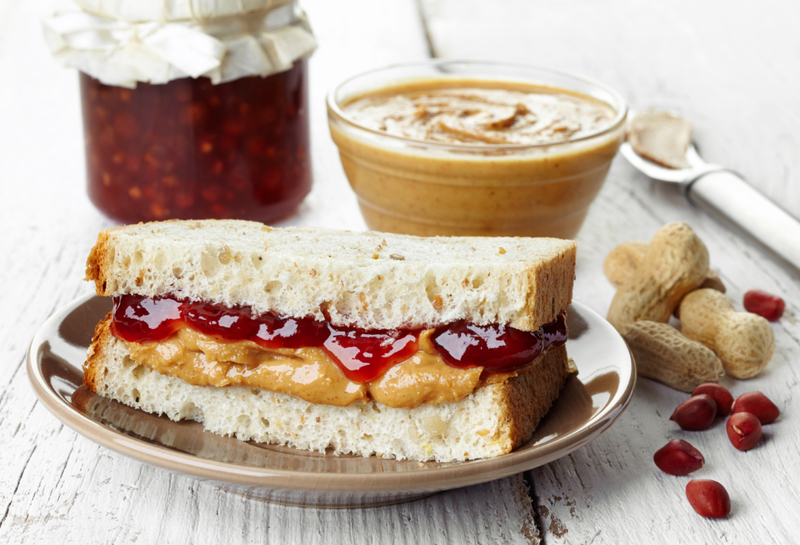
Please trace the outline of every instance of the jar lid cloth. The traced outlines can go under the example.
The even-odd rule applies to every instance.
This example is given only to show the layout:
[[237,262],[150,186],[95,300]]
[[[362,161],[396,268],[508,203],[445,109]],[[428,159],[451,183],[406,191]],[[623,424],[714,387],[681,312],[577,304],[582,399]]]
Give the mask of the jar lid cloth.
[[[139,82],[159,84],[185,77],[209,77],[215,84],[255,75],[265,76],[289,69],[295,61],[310,56],[316,47],[316,41],[304,13],[296,2],[289,3],[272,0],[240,0],[234,3],[243,8],[255,4],[269,4],[271,8],[220,17],[162,21],[151,20],[134,22],[80,11],[59,12],[43,20],[45,40],[54,57],[65,66],[76,68],[106,84],[132,88]],[[175,0],[174,5],[213,3],[222,7],[224,0]],[[135,4],[121,0],[105,0],[110,4]],[[103,0],[81,0],[82,3],[102,3]],[[157,3],[153,0],[143,4]]]
[[83,11],[102,17],[130,22],[176,22],[190,20],[196,22],[200,22],[222,17],[240,15],[257,12],[269,11],[294,2],[296,0],[74,0]]

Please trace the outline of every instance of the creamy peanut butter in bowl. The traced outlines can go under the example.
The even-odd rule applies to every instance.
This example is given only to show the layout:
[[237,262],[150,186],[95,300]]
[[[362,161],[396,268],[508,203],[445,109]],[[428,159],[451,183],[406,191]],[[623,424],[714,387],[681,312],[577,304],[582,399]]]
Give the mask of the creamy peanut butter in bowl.
[[452,235],[547,236],[571,239],[576,235],[622,141],[627,108],[623,98],[609,88],[584,78],[542,68],[486,62],[436,61],[425,63],[393,66],[361,74],[342,83],[327,96],[328,115],[332,138],[338,147],[344,169],[369,229],[419,235]]

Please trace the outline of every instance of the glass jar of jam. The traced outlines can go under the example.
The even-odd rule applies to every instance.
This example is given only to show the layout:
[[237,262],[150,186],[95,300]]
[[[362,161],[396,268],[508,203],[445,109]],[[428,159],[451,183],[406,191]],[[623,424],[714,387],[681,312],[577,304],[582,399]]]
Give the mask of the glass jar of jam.
[[93,203],[109,217],[126,223],[168,219],[238,218],[269,222],[285,217],[295,209],[311,189],[306,61],[300,60],[289,70],[265,77],[251,76],[215,85],[207,78],[180,78],[161,85],[139,83],[135,89],[106,85],[84,73],[80,73],[89,196]]
[[[71,56],[55,50],[70,65],[79,68],[89,197],[98,209],[114,220],[126,223],[170,219],[238,218],[270,223],[289,215],[310,191],[312,179],[309,148],[309,130],[306,58],[316,45],[302,13],[293,1],[257,0],[248,4],[249,12],[237,13],[239,2],[218,2],[218,13],[203,13],[202,20],[186,19],[179,12],[162,20],[149,21],[146,13],[81,13],[84,28],[63,31],[65,24],[54,25]],[[137,35],[136,45],[123,37],[111,45],[114,55],[93,56],[93,50],[82,50],[82,41],[69,42],[73,35],[95,31],[98,39],[110,35],[103,30],[110,24],[123,25]],[[275,40],[289,41],[290,48],[275,47]],[[141,36],[155,36],[154,23],[161,34],[153,42]],[[142,45],[153,58],[139,59]],[[189,32],[193,47],[182,47]],[[251,11],[261,1],[264,9]],[[294,54],[280,56],[280,51],[290,51]]]

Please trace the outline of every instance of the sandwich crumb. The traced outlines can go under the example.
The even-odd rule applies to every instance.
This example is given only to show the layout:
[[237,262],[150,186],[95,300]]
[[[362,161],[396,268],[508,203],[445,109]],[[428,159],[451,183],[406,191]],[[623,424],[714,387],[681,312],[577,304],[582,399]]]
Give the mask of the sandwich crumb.
[[390,254],[389,258],[393,260],[397,260],[401,261],[405,259],[404,256],[397,254]]
[[227,245],[223,245],[223,248],[219,251],[218,255],[218,259],[220,263],[224,265],[229,263],[232,259],[233,255],[230,249]]
[[506,250],[502,247],[500,247],[499,250],[499,254],[501,254],[501,255],[506,253]]

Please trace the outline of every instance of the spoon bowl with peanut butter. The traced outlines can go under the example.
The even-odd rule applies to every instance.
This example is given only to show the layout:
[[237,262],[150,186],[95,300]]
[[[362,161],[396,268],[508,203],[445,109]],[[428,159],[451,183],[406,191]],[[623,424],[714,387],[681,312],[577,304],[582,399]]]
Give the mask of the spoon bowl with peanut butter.
[[672,113],[654,110],[647,110],[632,115],[627,128],[627,141],[621,147],[621,152],[634,167],[652,179],[680,185],[689,201],[751,236],[789,265],[800,271],[800,223],[755,189],[738,174],[719,165],[707,163],[700,157],[691,140],[691,123]]

